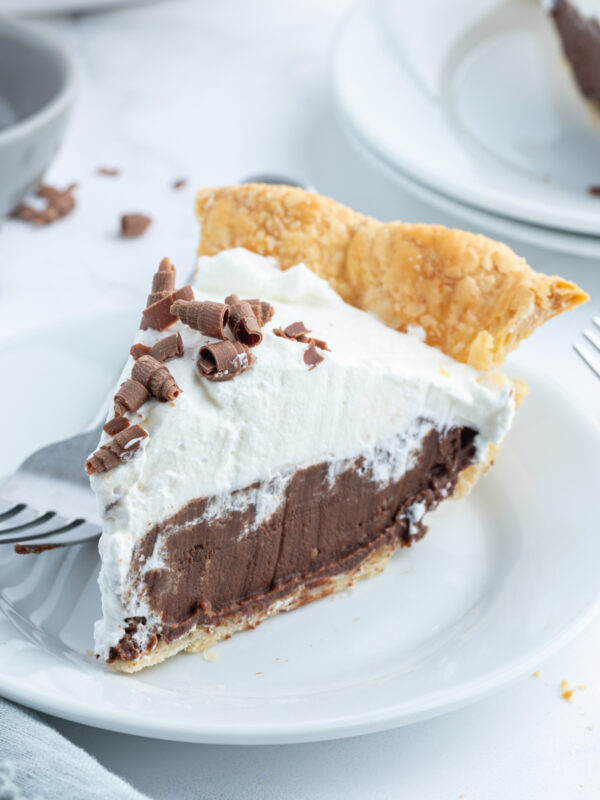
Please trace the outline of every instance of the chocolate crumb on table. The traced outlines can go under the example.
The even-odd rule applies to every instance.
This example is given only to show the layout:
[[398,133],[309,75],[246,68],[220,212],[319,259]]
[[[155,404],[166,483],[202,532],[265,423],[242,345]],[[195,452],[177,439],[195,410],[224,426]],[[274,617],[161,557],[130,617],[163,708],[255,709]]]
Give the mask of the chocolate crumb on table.
[[588,188],[588,193],[593,196],[597,196],[600,197],[600,185],[590,185]]
[[121,175],[121,170],[117,168],[104,166],[100,166],[97,170],[98,175],[113,177]]
[[13,211],[11,216],[39,226],[50,224],[72,212],[76,205],[76,201],[73,193],[77,185],[73,183],[64,190],[43,184],[36,190],[36,196],[46,201],[45,208],[37,209],[26,203],[19,204]]
[[131,213],[122,215],[121,220],[121,236],[125,238],[133,238],[142,235],[152,223],[152,219],[147,215],[139,213]]
[[187,180],[182,178],[175,180],[172,185],[172,189],[178,190],[185,187],[187,184]]

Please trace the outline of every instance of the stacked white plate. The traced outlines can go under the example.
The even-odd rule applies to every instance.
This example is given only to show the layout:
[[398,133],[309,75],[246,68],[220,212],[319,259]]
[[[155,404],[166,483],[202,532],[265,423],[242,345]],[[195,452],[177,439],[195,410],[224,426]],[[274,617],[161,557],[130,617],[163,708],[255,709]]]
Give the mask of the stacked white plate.
[[403,3],[396,0],[371,0],[354,8],[344,22],[336,43],[332,65],[334,93],[345,129],[360,148],[406,190],[468,222],[471,227],[551,249],[594,258],[600,257],[600,197],[591,194],[589,188],[600,184],[600,124],[578,93],[562,57],[560,45],[551,21],[539,3],[531,0],[456,0],[422,0],[418,3]]

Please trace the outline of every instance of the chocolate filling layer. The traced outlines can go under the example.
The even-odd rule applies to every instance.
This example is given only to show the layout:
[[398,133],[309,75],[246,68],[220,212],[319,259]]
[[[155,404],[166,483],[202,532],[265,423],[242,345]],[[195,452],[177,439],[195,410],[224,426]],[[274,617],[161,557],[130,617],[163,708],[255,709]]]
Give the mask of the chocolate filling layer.
[[564,53],[570,64],[577,82],[583,95],[600,109],[600,24],[596,19],[583,16],[576,7],[566,0],[559,0],[551,12],[561,39]]
[[[422,522],[411,522],[410,506],[420,502],[428,511],[454,490],[459,472],[471,463],[475,454],[475,431],[469,428],[454,428],[442,434],[434,430],[427,434],[410,470],[397,481],[384,486],[377,485],[360,457],[330,483],[327,462],[296,471],[289,481],[277,512],[253,530],[249,529],[256,513],[253,505],[214,520],[202,519],[211,498],[193,499],[175,515],[150,530],[135,550],[130,573],[131,592],[142,593],[150,608],[160,616],[160,625],[148,626],[144,616],[125,619],[126,632],[119,644],[111,649],[108,660],[135,660],[160,640],[171,642],[200,624],[218,624],[231,615],[263,609],[309,580],[313,584],[356,567],[374,550],[387,544],[409,545],[427,531]],[[165,566],[149,570],[144,567],[158,547]]]

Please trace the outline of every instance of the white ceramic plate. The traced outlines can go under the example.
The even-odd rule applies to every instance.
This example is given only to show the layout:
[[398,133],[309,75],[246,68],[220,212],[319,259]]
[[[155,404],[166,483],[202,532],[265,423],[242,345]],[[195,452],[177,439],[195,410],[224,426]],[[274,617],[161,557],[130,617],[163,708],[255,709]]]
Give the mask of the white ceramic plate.
[[392,166],[428,187],[483,210],[534,224],[600,236],[600,198],[588,195],[588,186],[600,183],[600,126],[577,93],[561,61],[560,48],[550,24],[539,3],[522,0],[454,0],[423,0],[418,3],[401,3],[390,0],[370,0],[352,11],[341,28],[333,58],[334,90],[339,104],[361,137]]
[[427,186],[413,179],[385,161],[381,154],[374,152],[368,143],[362,141],[357,131],[353,130],[351,123],[344,116],[342,111],[340,118],[347,134],[351,140],[367,159],[394,181],[402,189],[440,210],[468,223],[471,230],[496,236],[510,242],[515,241],[522,242],[554,252],[559,252],[600,261],[600,237],[563,231],[521,222],[517,220],[487,212],[460,202],[452,197],[436,192]]
[[[446,504],[431,516],[431,533],[411,549],[397,554],[382,575],[357,585],[350,591],[280,616],[215,647],[218,662],[184,654],[137,676],[113,675],[91,657],[93,620],[99,615],[96,550],[94,544],[23,558],[0,546],[0,694],[58,716],[101,727],[160,738],[219,743],[269,743],[317,740],[385,729],[437,715],[466,704],[539,667],[541,660],[566,642],[589,620],[599,603],[598,564],[600,560],[597,502],[588,489],[590,476],[598,473],[600,431],[555,384],[534,375],[522,363],[518,368],[534,387],[495,469],[466,501]],[[87,421],[127,349],[137,312],[114,313],[45,329],[0,344],[0,372],[11,375],[20,392],[3,400],[1,468],[6,473],[29,449],[58,435],[68,435]],[[48,413],[33,414],[41,390]],[[51,367],[58,371],[51,389],[45,381]]]
[[15,15],[37,15],[93,12],[105,9],[130,6],[146,2],[149,0],[0,0],[0,12]]

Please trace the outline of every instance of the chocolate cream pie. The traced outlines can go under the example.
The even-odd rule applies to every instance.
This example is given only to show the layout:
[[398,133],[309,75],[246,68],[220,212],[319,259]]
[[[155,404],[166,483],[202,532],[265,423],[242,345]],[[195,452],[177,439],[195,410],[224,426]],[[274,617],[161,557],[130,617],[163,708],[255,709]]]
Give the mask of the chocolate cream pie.
[[541,0],[550,15],[561,43],[563,52],[579,91],[596,111],[600,111],[600,0]]
[[175,271],[167,258],[161,262],[99,446],[86,464],[103,518],[100,583],[103,613],[95,631],[97,653],[116,669],[132,673],[184,650],[196,652],[270,617],[350,586],[355,580],[381,572],[393,552],[425,534],[424,515],[443,499],[463,497],[492,463],[512,421],[524,388],[495,371],[508,352],[545,320],[586,300],[586,295],[571,283],[534,272],[506,246],[476,235],[435,226],[377,222],[321,196],[290,187],[249,185],[199,191],[196,208],[202,231],[193,285],[175,289]]

